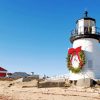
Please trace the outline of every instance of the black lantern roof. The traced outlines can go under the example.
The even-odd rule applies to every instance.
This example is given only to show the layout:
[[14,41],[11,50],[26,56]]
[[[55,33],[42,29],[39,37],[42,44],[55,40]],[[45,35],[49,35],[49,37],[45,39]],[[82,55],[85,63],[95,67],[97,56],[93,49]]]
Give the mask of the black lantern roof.
[[91,20],[95,22],[97,21],[95,19],[88,16],[88,12],[86,10],[84,13],[84,16],[76,21],[77,24],[78,20],[84,19],[85,20]]

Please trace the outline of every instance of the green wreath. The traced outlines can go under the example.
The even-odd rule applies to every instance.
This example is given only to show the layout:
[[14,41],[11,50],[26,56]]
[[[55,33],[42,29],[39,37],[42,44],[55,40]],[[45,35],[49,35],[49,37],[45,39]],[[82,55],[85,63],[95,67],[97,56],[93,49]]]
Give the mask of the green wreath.
[[82,64],[77,67],[79,68],[74,68],[72,65],[71,61],[70,60],[72,55],[70,54],[68,54],[67,61],[67,65],[68,69],[74,73],[79,73],[82,69],[86,62],[85,59],[85,55],[83,50],[82,50],[78,53],[80,58],[80,59],[82,63]]

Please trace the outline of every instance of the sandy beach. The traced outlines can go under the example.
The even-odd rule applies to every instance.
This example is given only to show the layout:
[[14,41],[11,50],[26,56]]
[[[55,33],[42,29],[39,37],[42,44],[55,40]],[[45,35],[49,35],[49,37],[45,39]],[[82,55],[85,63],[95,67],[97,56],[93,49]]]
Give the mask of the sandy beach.
[[47,88],[38,88],[36,87],[37,81],[35,80],[28,82],[22,82],[19,80],[17,81],[0,81],[0,100],[100,100],[100,88],[88,88],[74,87],[76,86],[72,87],[66,88],[61,87]]

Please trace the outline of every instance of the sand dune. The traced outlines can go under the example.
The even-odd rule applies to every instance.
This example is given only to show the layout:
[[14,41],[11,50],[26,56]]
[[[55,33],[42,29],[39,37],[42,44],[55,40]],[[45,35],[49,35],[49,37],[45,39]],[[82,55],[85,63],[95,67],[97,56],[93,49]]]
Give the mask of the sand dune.
[[28,82],[21,82],[21,80],[16,80],[18,81],[0,81],[0,100],[100,100],[100,88],[82,88],[78,87],[62,88],[57,87],[55,88],[38,88],[36,87],[37,83],[37,81],[35,80]]

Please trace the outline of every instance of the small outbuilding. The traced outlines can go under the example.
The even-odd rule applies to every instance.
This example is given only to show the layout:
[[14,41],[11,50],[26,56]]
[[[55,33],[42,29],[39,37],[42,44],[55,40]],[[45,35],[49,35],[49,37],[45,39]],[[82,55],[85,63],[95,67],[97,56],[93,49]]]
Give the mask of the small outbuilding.
[[6,77],[7,73],[7,70],[1,67],[0,68],[0,77]]

